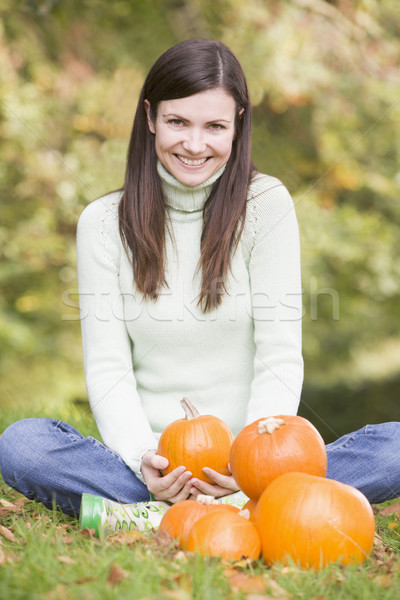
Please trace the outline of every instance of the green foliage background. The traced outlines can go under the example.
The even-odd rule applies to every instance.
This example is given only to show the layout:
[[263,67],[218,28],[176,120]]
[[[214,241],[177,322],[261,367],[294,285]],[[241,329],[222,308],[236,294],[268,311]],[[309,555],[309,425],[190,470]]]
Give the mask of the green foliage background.
[[116,0],[0,0],[0,252],[1,310],[0,335],[0,404],[11,417],[37,414],[68,417],[77,424],[88,411],[82,367],[75,259],[75,228],[80,212],[87,203],[122,184],[127,144],[138,94],[148,68],[167,47],[187,37],[219,38],[234,50],[247,74],[254,107],[254,161],[260,170],[281,178],[294,197],[301,232],[304,299],[303,323],[305,376],[301,413],[315,423],[327,441],[367,422],[399,419],[400,349],[400,235],[399,109],[400,105],[400,31],[397,0],[286,0],[282,1],[252,0]]

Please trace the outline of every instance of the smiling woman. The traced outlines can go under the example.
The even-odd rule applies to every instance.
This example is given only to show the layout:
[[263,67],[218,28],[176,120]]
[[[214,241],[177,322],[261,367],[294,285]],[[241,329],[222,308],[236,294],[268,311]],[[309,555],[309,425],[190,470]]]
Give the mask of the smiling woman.
[[160,102],[155,121],[152,120],[150,102],[145,102],[148,119],[149,129],[155,136],[155,147],[157,156],[161,162],[174,177],[183,184],[190,186],[199,185],[211,177],[226,164],[230,156],[235,132],[236,106],[233,97],[221,88],[215,88],[198,93],[190,97]]
[[[235,435],[255,420],[277,415],[296,415],[304,376],[301,343],[302,298],[299,235],[293,200],[280,180],[258,172],[251,161],[251,106],[244,73],[234,54],[219,41],[187,40],[167,50],[150,69],[139,98],[130,139],[123,189],[93,201],[82,213],[77,229],[78,270],[85,377],[92,411],[104,443],[83,436],[70,425],[51,419],[29,419],[13,424],[0,437],[0,467],[5,481],[29,497],[52,507],[53,501],[69,514],[79,514],[82,493],[95,494],[124,503],[148,501],[150,492],[159,500],[175,502],[203,493],[221,497],[239,490],[232,475],[219,473],[204,464],[205,482],[181,465],[167,473],[168,460],[156,453],[159,437],[168,424],[181,418],[179,400],[188,395],[201,413],[221,418]],[[399,423],[369,426],[328,446],[328,475],[362,490],[374,503],[400,495]]]

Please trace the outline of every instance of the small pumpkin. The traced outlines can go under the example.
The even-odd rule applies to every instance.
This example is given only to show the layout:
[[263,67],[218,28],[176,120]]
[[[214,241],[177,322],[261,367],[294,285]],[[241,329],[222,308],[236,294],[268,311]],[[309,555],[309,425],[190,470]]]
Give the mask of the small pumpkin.
[[291,415],[287,416],[280,415],[257,420],[242,429],[233,442],[230,454],[230,465],[232,473],[240,489],[250,498],[257,501],[261,494],[270,482],[283,473],[294,471],[307,473],[324,477],[327,470],[327,456],[325,444],[317,429],[305,418]]
[[248,510],[249,512],[249,518],[250,522],[255,523],[255,513],[256,503],[254,500],[250,499],[243,505],[243,510]]
[[208,513],[195,522],[191,530],[187,541],[186,550],[193,552],[198,552],[204,556],[216,556],[228,561],[244,558],[255,560],[259,558],[261,546],[259,535],[255,526],[248,519],[241,515],[241,512],[237,513],[227,510],[221,510]]
[[163,530],[176,539],[177,539],[181,548],[185,549],[189,534],[195,522],[206,514],[215,510],[219,510],[223,509],[235,512],[239,512],[239,508],[229,505],[218,503],[214,497],[206,495],[199,494],[195,500],[189,499],[178,502],[170,507],[164,515],[158,529]]
[[218,417],[210,415],[201,415],[188,399],[184,398],[181,403],[185,413],[185,418],[176,420],[168,425],[162,433],[159,440],[157,453],[169,460],[169,466],[161,472],[165,475],[177,467],[184,465],[192,474],[194,478],[213,484],[214,482],[207,477],[202,471],[203,467],[209,467],[224,475],[230,475],[230,470],[228,469],[229,455],[233,439],[233,434],[227,425]]
[[322,568],[328,564],[336,561],[342,564],[365,561],[373,546],[375,527],[373,511],[366,497],[354,487],[332,480],[303,473],[290,472],[277,477],[265,490],[257,503],[255,512],[257,529],[261,538],[262,556],[267,564],[278,562],[284,564],[293,561],[303,568]]

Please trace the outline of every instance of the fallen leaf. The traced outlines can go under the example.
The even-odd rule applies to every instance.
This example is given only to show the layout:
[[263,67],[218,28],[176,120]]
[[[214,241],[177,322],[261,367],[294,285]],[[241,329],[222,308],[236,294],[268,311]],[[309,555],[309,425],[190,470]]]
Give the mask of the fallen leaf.
[[135,544],[144,539],[144,534],[136,530],[129,530],[131,531],[126,531],[119,533],[113,534],[108,537],[108,541],[113,544],[124,544],[129,546]]
[[164,592],[164,595],[172,600],[191,600],[192,596],[192,594],[182,589],[178,589],[176,590],[168,590]]
[[382,537],[376,532],[375,531],[374,540],[374,545],[381,545],[383,542]]
[[69,544],[73,542],[73,537],[71,536],[63,536],[63,538],[62,539],[65,544]]
[[26,505],[24,504],[30,503],[33,501],[23,496],[19,498],[13,503],[13,504],[19,508],[19,509],[24,507]]
[[237,570],[233,568],[225,568],[223,572],[224,576],[228,578],[236,574],[237,572]]
[[19,513],[23,511],[25,502],[29,500],[23,497],[18,499],[14,501],[16,502],[11,502],[3,498],[0,498],[0,516],[6,517],[10,515]]
[[55,588],[49,591],[44,597],[47,600],[66,600],[67,598],[67,591],[64,585],[60,584],[58,584]]
[[246,600],[276,600],[276,598],[275,597],[268,594],[262,594],[250,593],[246,595]]
[[232,562],[231,565],[234,568],[241,568],[246,569],[251,566],[254,561],[248,558],[242,558],[242,559]]
[[379,511],[378,515],[379,514],[384,516],[394,514],[394,513],[399,515],[400,517],[400,502],[397,502],[393,504],[386,507]]
[[116,585],[120,583],[128,576],[128,572],[118,565],[116,564],[112,564],[110,568],[108,576],[107,581],[110,586],[112,586]]
[[43,521],[46,525],[49,521],[49,517],[46,515],[42,515],[38,514],[40,515],[36,515],[34,519],[36,521]]
[[94,581],[95,581],[95,579],[94,577],[86,576],[87,577],[83,577],[76,580],[75,581],[76,584],[80,585]]
[[12,503],[5,499],[1,498],[0,499],[0,504],[4,507],[14,512],[18,510],[18,508]]
[[82,535],[91,539],[94,539],[95,537],[95,529],[93,528],[84,528],[86,529],[81,529],[80,532]]
[[57,558],[59,561],[65,564],[69,564],[71,565],[76,563],[76,561],[71,557],[67,555],[58,555]]
[[5,564],[7,561],[7,557],[5,553],[4,552],[0,546],[0,565]]
[[15,542],[17,541],[12,531],[6,527],[2,525],[0,525],[0,534],[5,538],[10,541]]
[[156,534],[153,537],[153,549],[155,545],[155,549],[162,553],[165,558],[167,554],[172,560],[175,558],[176,554],[180,552],[180,547],[178,541],[165,531],[163,530],[158,530]]
[[265,593],[267,585],[267,580],[262,576],[256,576],[250,577],[241,572],[237,572],[229,576],[229,582],[232,588],[236,592],[242,592]]
[[393,576],[390,572],[385,574],[381,574],[374,577],[373,576],[373,580],[376,585],[380,587],[386,588],[390,588],[392,586],[393,582]]
[[281,574],[287,575],[298,574],[300,571],[299,567],[287,566],[285,566],[280,569]]
[[166,531],[162,529],[158,529],[153,539],[154,539],[157,544],[157,545],[165,547],[165,546],[169,546],[177,543],[176,539],[172,536]]
[[393,565],[398,562],[395,554],[390,547],[382,544],[374,547],[372,555],[376,565],[380,566],[384,566],[387,571],[391,571],[393,569]]
[[334,570],[330,576],[329,577],[329,581],[331,581],[335,583],[336,584],[340,584],[344,583],[346,578],[344,573],[342,571],[338,570]]
[[190,594],[190,598],[192,598],[193,590],[193,580],[192,576],[187,573],[183,573],[181,568],[171,576],[169,573],[168,581],[174,581],[179,585],[179,589],[185,591]]
[[175,561],[178,561],[186,563],[188,560],[187,554],[181,550],[180,550],[176,553],[175,557]]
[[267,584],[268,591],[272,592],[274,594],[274,598],[278,598],[282,600],[289,600],[292,596],[273,579],[269,577]]

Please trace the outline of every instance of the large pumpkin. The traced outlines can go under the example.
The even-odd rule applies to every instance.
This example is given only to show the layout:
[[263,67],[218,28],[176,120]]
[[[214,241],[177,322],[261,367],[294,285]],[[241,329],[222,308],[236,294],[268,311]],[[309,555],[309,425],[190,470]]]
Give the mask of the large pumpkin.
[[187,541],[186,550],[193,552],[198,552],[204,556],[218,556],[228,561],[233,560],[239,560],[244,557],[254,561],[260,557],[260,538],[256,528],[248,519],[240,515],[240,513],[235,513],[228,510],[210,512],[196,521],[192,528]]
[[209,467],[224,475],[231,475],[228,466],[230,449],[233,441],[233,434],[227,425],[220,418],[210,415],[199,415],[197,410],[188,399],[184,398],[181,403],[185,413],[185,418],[177,420],[169,424],[163,431],[159,440],[157,453],[167,458],[170,465],[162,471],[163,475],[182,465],[192,472],[193,477],[209,483],[214,483],[202,471],[203,467]]
[[336,481],[307,474],[293,472],[279,476],[265,489],[258,502],[255,510],[256,524],[261,540],[263,558],[268,565],[275,562],[286,563],[292,560],[304,568],[311,567],[319,569],[334,561],[344,564],[363,561],[368,557],[373,544],[375,528],[373,511],[366,497],[358,490],[348,485]]
[[280,415],[257,420],[242,429],[233,442],[230,454],[230,467],[233,475],[239,487],[247,496],[256,501],[269,483],[278,476],[284,473],[293,471],[304,472],[314,475],[325,476],[327,469],[327,455],[324,441],[315,427],[305,418],[298,416],[284,416]]
[[190,499],[181,501],[174,504],[170,507],[164,515],[159,525],[159,529],[165,531],[178,540],[180,547],[185,549],[189,534],[195,522],[205,515],[215,510],[230,510],[234,512],[239,512],[239,508],[229,505],[218,503],[213,496],[200,495],[194,500]]

